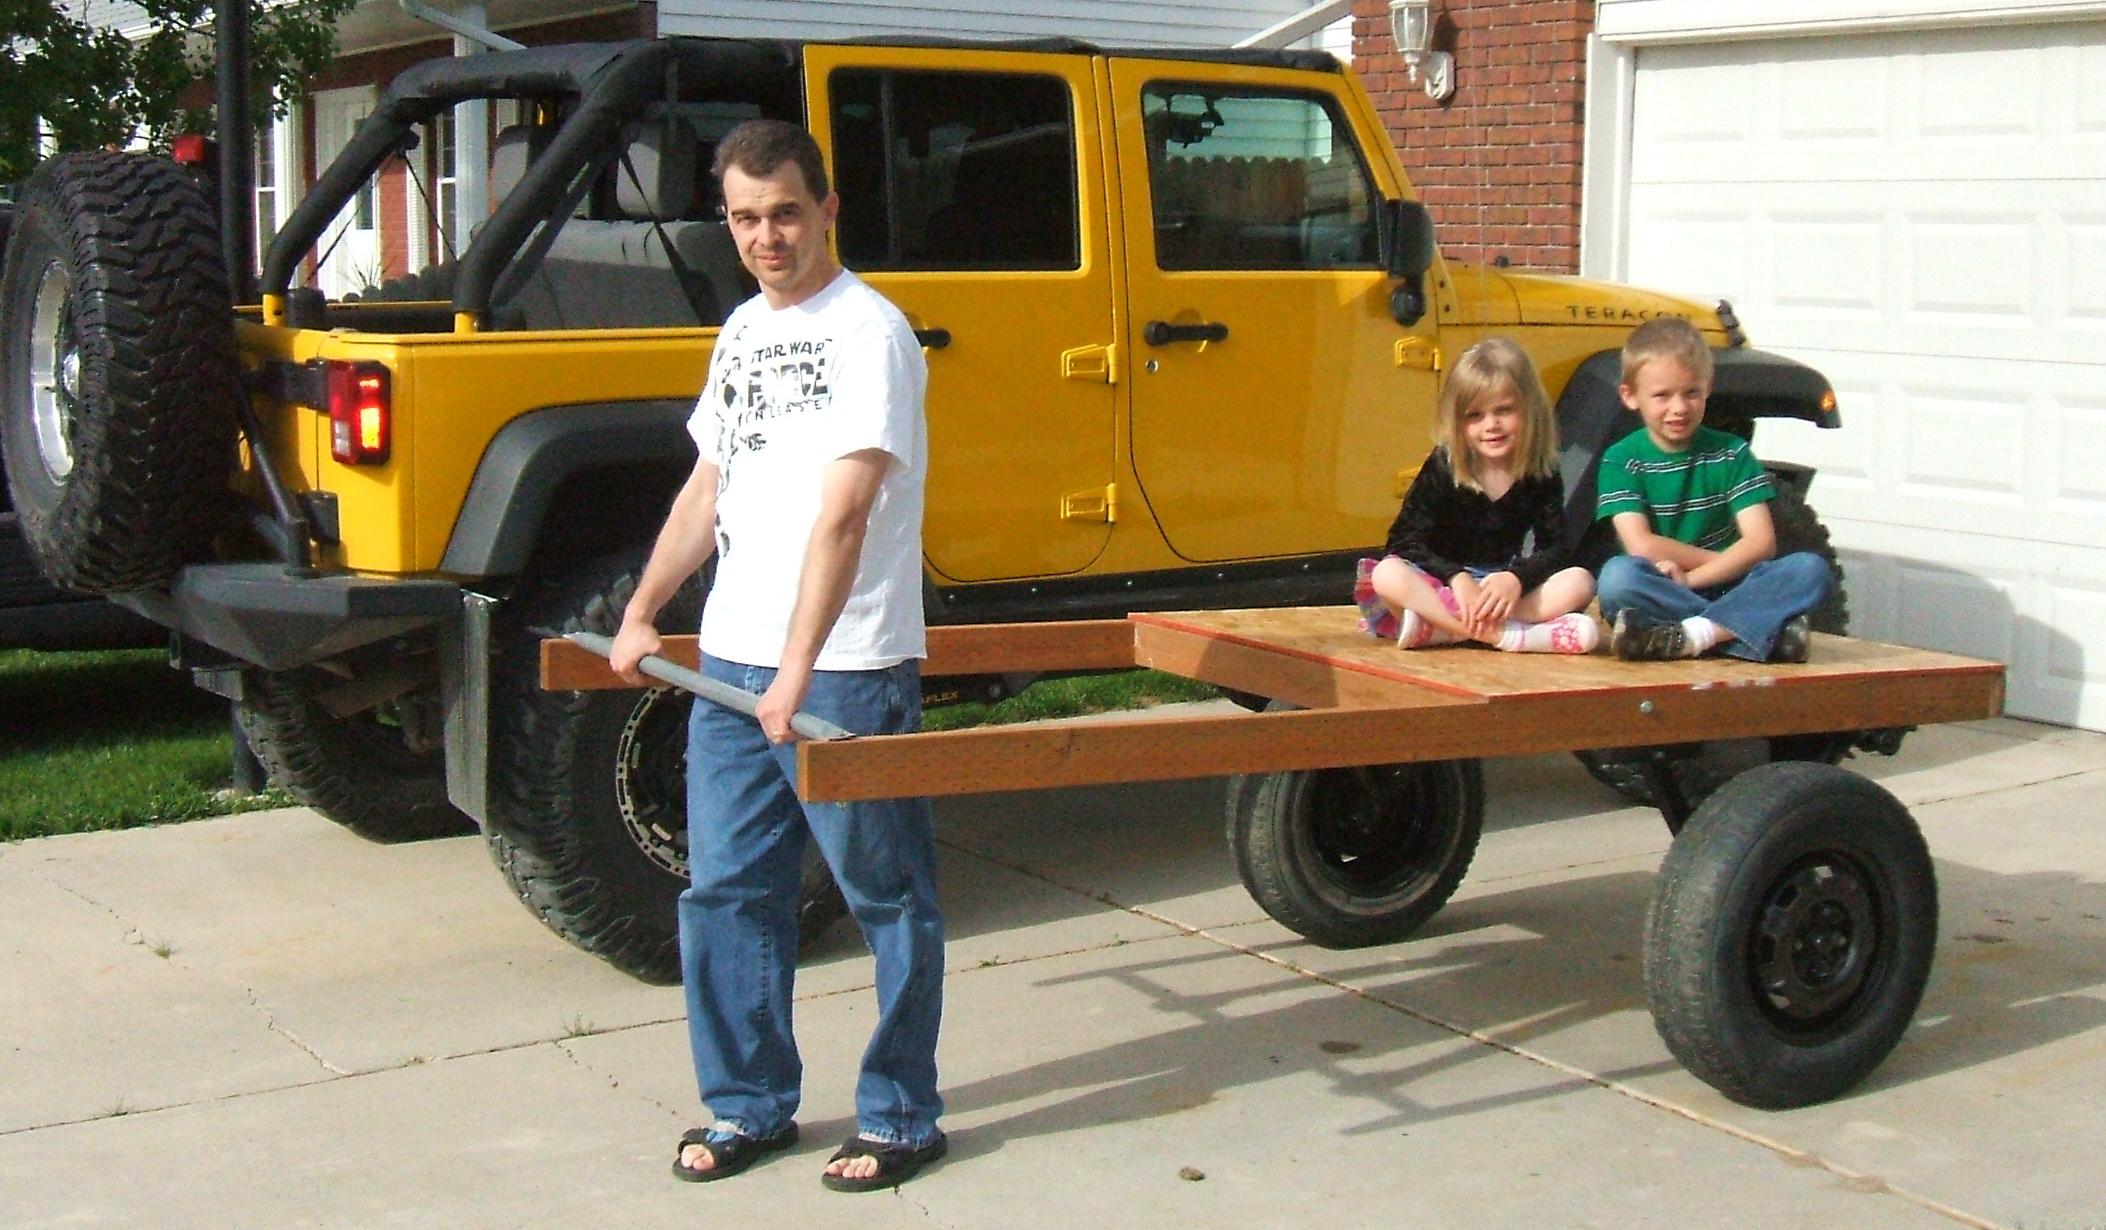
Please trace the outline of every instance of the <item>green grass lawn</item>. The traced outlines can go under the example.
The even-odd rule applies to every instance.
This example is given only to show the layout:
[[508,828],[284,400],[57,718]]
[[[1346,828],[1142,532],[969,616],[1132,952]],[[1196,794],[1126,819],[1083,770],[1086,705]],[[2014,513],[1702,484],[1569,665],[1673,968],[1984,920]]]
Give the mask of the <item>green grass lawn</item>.
[[945,730],[1056,718],[1217,698],[1222,692],[1209,685],[1151,669],[1043,680],[992,705],[967,701],[927,710],[924,729]]
[[[194,687],[186,674],[170,669],[161,650],[58,654],[0,650],[0,840],[179,821],[291,803],[284,794],[238,795],[231,791],[231,738],[227,702]],[[961,703],[930,709],[925,726],[937,730],[1043,719],[1211,698],[1220,693],[1206,685],[1152,670],[1041,681],[995,704]]]
[[193,687],[187,674],[170,669],[161,650],[59,654],[0,650],[0,840],[185,820],[289,802],[283,795],[231,795],[231,737],[227,702]]

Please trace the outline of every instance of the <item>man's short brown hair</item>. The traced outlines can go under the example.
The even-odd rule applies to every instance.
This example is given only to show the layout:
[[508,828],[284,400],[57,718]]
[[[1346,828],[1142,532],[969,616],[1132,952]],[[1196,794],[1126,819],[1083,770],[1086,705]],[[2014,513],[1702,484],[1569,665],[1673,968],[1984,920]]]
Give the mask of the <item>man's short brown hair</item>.
[[1621,351],[1621,381],[1626,388],[1635,387],[1636,377],[1645,364],[1659,359],[1673,359],[1683,363],[1707,388],[1713,377],[1714,363],[1710,346],[1690,321],[1682,316],[1661,316],[1645,322],[1632,332]]
[[806,129],[785,121],[770,119],[754,119],[740,124],[718,142],[711,171],[720,184],[727,170],[735,167],[747,176],[758,178],[772,175],[786,163],[794,163],[799,169],[805,185],[815,200],[824,201],[829,193],[829,182],[822,154],[816,141]]

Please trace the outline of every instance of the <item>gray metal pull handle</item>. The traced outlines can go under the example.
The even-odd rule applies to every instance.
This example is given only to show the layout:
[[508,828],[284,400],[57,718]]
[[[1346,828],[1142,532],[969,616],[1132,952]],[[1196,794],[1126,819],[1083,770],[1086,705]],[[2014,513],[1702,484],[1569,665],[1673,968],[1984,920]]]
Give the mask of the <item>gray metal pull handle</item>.
[[[653,654],[642,659],[638,667],[639,673],[749,716],[754,716],[760,699],[758,695],[710,678]],[[853,732],[809,713],[797,712],[790,720],[791,729],[802,738],[817,741],[829,741],[855,737]],[[602,657],[611,656],[612,639],[600,634],[578,631],[565,634],[563,638]]]

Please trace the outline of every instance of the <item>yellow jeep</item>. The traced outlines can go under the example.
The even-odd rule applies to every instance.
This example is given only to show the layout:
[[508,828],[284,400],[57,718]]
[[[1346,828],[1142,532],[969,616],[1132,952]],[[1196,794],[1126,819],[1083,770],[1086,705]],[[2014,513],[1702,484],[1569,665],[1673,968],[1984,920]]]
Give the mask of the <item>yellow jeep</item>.
[[[676,976],[673,900],[684,877],[683,699],[673,693],[542,693],[535,680],[542,630],[613,630],[664,508],[694,456],[683,427],[723,313],[753,290],[720,219],[707,163],[714,140],[746,117],[805,122],[824,146],[841,200],[838,256],[907,312],[928,352],[931,465],[924,539],[931,622],[1082,618],[1156,609],[1340,602],[1426,452],[1443,359],[1494,331],[1521,339],[1558,399],[1574,519],[1591,523],[1593,462],[1630,423],[1615,398],[1614,352],[1632,326],[1660,312],[1691,316],[1721,350],[1712,421],[1743,432],[1762,414],[1837,422],[1819,373],[1748,348],[1729,312],[1638,290],[1445,261],[1362,86],[1327,54],[1297,51],[1107,51],[1069,41],[806,44],[678,38],[532,49],[431,62],[404,73],[268,247],[257,305],[231,304],[206,195],[169,162],[97,153],[54,159],[24,191],[0,292],[6,467],[26,536],[55,581],[112,596],[177,631],[181,664],[237,703],[244,729],[278,781],[324,813],[374,838],[407,838],[483,827],[511,886],[559,933],[641,976]],[[456,103],[469,97],[510,100],[492,151],[498,203],[464,250],[415,276],[332,301],[310,284],[335,217]],[[1779,522],[1794,546],[1827,546],[1801,501],[1808,474],[1788,471]],[[666,620],[692,626],[705,577]]]

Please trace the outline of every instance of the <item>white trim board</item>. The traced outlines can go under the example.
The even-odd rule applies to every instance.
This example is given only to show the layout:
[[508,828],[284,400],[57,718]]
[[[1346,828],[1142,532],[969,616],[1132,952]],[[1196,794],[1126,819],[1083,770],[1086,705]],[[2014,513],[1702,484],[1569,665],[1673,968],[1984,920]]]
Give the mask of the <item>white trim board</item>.
[[2065,21],[2106,16],[2106,0],[1763,0],[1759,5],[1740,0],[1598,0],[1594,37],[1613,44],[1657,44],[1813,34],[1865,33],[1886,29]]

